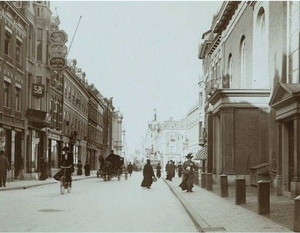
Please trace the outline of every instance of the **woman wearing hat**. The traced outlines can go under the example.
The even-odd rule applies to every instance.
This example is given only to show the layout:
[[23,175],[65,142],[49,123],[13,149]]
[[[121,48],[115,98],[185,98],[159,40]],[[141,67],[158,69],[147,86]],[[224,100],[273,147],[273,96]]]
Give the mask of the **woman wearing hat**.
[[186,192],[194,192],[192,191],[193,185],[194,175],[194,171],[196,167],[196,164],[192,161],[191,160],[193,156],[192,157],[192,153],[190,153],[186,156],[187,160],[187,161],[184,162],[182,166],[183,170],[183,176],[181,184],[179,186],[183,191],[186,190],[188,191]]

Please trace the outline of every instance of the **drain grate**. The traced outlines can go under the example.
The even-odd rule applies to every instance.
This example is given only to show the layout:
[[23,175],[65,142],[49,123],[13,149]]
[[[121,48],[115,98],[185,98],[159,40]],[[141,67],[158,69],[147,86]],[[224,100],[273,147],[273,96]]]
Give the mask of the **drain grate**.
[[39,210],[39,212],[60,212],[63,210],[55,209],[43,209]]

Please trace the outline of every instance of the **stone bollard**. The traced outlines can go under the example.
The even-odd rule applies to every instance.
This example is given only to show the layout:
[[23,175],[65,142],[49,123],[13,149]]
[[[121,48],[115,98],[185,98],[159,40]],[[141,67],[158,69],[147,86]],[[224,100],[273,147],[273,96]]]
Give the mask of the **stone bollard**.
[[198,171],[194,171],[194,184],[197,185],[199,184],[199,175]]
[[221,193],[221,197],[228,197],[228,182],[227,175],[223,174],[221,175],[220,176],[220,183]]
[[246,179],[244,178],[236,178],[235,181],[235,186],[236,184],[235,191],[235,201],[236,205],[245,204],[246,202]]
[[296,197],[294,203],[294,228],[294,232],[300,232],[300,195]]
[[201,188],[206,188],[206,173],[202,172],[201,175]]
[[258,214],[261,215],[270,214],[270,185],[269,181],[261,180],[259,181],[258,182]]
[[207,173],[206,176],[206,189],[210,191],[214,190],[213,189],[213,184],[212,173]]

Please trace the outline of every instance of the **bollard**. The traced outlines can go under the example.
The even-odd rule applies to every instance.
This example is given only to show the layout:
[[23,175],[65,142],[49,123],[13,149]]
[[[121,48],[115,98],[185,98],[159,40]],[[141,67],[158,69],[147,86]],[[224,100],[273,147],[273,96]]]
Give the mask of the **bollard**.
[[213,189],[213,184],[212,173],[207,173],[206,176],[206,186],[207,190],[212,191]]
[[201,188],[206,188],[206,173],[202,172],[204,173],[201,173]]
[[221,193],[221,197],[228,197],[228,182],[227,175],[223,174],[221,175],[220,176],[220,185]]
[[197,185],[199,184],[199,175],[198,171],[194,171],[194,184]]
[[236,188],[235,191],[235,201],[236,205],[245,204],[246,204],[246,182],[245,178],[236,178],[235,181]]
[[300,232],[300,195],[296,197],[294,203],[294,228],[294,232]]
[[269,181],[260,180],[259,182],[258,180],[258,214],[261,215],[270,214],[270,185]]

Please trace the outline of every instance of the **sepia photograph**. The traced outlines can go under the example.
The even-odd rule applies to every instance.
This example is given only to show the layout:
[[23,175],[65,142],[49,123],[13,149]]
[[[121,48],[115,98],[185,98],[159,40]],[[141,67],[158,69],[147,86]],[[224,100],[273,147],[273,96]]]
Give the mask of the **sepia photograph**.
[[300,232],[300,14],[300,1],[160,1],[125,1],[121,0],[67,1],[0,1],[0,232],[184,232]]

